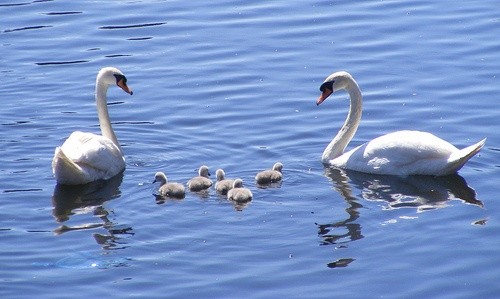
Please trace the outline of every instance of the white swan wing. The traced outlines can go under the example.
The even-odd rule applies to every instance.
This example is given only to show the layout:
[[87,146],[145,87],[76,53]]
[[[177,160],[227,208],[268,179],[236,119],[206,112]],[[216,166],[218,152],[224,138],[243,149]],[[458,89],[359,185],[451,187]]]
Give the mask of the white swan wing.
[[67,184],[82,184],[101,179],[108,179],[114,176],[120,172],[125,168],[125,161],[119,149],[110,139],[96,134],[80,132],[76,131],[71,134],[61,147],[57,148],[53,163],[53,170],[58,183]]
[[452,154],[459,151],[455,146],[427,132],[413,131],[398,131],[374,139],[350,151],[331,161],[333,166],[345,168],[363,172],[385,174],[405,175],[412,174],[439,174],[443,172],[448,172],[448,160]]

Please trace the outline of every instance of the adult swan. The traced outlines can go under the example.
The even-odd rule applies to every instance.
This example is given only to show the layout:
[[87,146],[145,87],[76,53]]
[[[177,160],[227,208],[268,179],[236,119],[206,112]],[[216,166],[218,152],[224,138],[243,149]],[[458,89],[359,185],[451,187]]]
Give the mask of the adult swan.
[[127,79],[120,70],[112,67],[107,67],[100,70],[97,76],[96,83],[95,96],[100,127],[103,135],[98,135],[91,133],[87,133],[76,131],[71,134],[61,147],[56,147],[54,157],[52,163],[52,167],[57,183],[61,184],[70,185],[86,184],[93,181],[109,179],[124,170],[125,163],[121,147],[112,128],[108,112],[106,96],[108,87],[114,83],[132,96],[132,92],[127,85]]
[[391,175],[430,175],[441,176],[455,173],[484,146],[486,139],[460,150],[451,144],[427,132],[413,131],[399,131],[378,137],[349,151],[344,153],[345,148],[353,137],[358,127],[362,112],[362,96],[358,85],[349,73],[342,71],[329,75],[319,89],[322,93],[316,101],[317,105],[321,104],[325,99],[335,91],[345,89],[350,95],[350,109],[344,125],[326,148],[322,156],[322,162],[327,165],[367,173]]

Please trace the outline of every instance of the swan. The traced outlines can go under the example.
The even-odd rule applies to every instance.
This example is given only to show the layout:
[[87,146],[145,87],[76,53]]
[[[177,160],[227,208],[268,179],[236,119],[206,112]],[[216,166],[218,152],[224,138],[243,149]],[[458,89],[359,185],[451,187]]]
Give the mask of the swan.
[[155,178],[153,182],[153,183],[160,182],[160,187],[158,191],[158,193],[162,196],[178,198],[184,198],[185,196],[185,188],[182,184],[174,182],[168,182],[167,184],[167,179],[166,175],[162,172],[158,172],[155,174]]
[[240,179],[236,179],[233,184],[232,189],[229,190],[227,194],[227,198],[238,203],[243,203],[248,202],[252,200],[253,196],[252,192],[248,189],[243,187],[243,181]]
[[225,179],[225,173],[223,169],[217,169],[216,174],[217,181],[215,185],[215,188],[217,192],[223,195],[226,195],[229,190],[233,188],[233,186],[234,180],[230,179]]
[[210,175],[208,166],[202,165],[199,169],[198,173],[199,175],[195,177],[194,177],[188,181],[188,187],[190,190],[195,192],[200,191],[207,189],[212,185],[212,181],[209,178]]
[[73,132],[60,147],[56,147],[52,163],[52,167],[53,173],[58,184],[71,185],[85,184],[93,181],[109,179],[124,170],[125,166],[125,162],[121,147],[112,128],[107,107],[106,93],[109,86],[115,84],[129,94],[133,94],[132,90],[127,86],[127,79],[121,71],[113,67],[107,67],[100,70],[96,78],[95,97],[100,127],[102,135],[77,131]]
[[273,168],[258,173],[255,177],[257,184],[266,184],[275,183],[281,181],[282,177],[282,172],[283,164],[279,162],[276,162],[273,166]]
[[362,112],[362,96],[358,85],[351,75],[344,71],[334,73],[327,77],[320,88],[321,94],[315,103],[319,105],[334,92],[340,90],[346,90],[350,98],[350,109],[345,122],[341,129],[325,149],[322,156],[322,164],[366,173],[404,176],[411,175],[428,175],[441,176],[456,173],[467,161],[481,150],[485,143],[486,139],[460,150],[446,141],[428,132],[414,131],[398,131],[381,136],[344,153],[345,148],[353,137],[358,127]]

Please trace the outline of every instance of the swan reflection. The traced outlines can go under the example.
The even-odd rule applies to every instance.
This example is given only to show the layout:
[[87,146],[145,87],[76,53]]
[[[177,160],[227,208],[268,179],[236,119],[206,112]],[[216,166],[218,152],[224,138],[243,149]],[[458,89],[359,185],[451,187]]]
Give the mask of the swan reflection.
[[54,234],[62,234],[70,231],[103,228],[107,231],[107,234],[101,234],[97,233],[93,234],[95,241],[105,249],[112,249],[118,247],[122,247],[122,242],[118,236],[125,234],[133,234],[131,227],[117,225],[108,219],[109,211],[102,206],[106,201],[119,197],[121,193],[119,188],[122,182],[123,177],[122,173],[106,181],[98,181],[83,185],[72,186],[56,184],[52,198],[53,209],[52,213],[57,222],[61,223],[70,220],[70,216],[82,214],[93,214],[92,219],[99,218],[102,222],[94,222],[75,225],[62,225],[54,230]]
[[[411,176],[405,177],[376,175],[344,170],[333,168],[325,168],[325,175],[332,180],[335,190],[349,203],[346,209],[347,217],[343,220],[326,224],[318,224],[318,234],[322,239],[321,245],[334,245],[338,248],[346,248],[350,242],[363,238],[360,225],[356,221],[360,216],[361,200],[380,202],[384,204],[383,209],[395,209],[408,208],[415,209],[416,213],[440,208],[447,207],[450,200],[459,200],[467,204],[483,207],[483,203],[477,199],[475,191],[468,186],[464,178],[457,174],[443,177],[425,176]],[[344,267],[356,259],[344,258],[328,264],[328,267],[334,268],[339,267]]]
[[460,200],[465,203],[483,207],[483,203],[476,198],[476,193],[472,188],[468,186],[464,178],[457,174],[446,176],[409,176],[405,177],[367,174],[353,171],[348,171],[332,168],[325,169],[325,175],[332,179],[337,189],[344,198],[351,196],[346,194],[351,190],[350,185],[361,191],[361,196],[364,200],[385,202],[385,209],[414,208],[419,212],[439,208],[446,207],[449,200]]
[[229,200],[231,203],[233,207],[237,212],[241,212],[242,211],[246,208],[247,208],[251,201],[245,202],[241,202],[233,201]]

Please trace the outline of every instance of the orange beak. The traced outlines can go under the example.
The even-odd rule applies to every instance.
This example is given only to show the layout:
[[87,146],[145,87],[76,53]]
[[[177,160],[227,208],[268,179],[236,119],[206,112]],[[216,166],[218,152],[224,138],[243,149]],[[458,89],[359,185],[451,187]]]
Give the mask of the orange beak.
[[316,102],[317,105],[319,105],[327,98],[332,94],[332,91],[327,88],[325,88],[321,95],[319,97]]
[[133,91],[130,89],[129,88],[126,83],[125,83],[123,79],[117,82],[117,84],[120,88],[126,92],[131,95],[133,94]]

